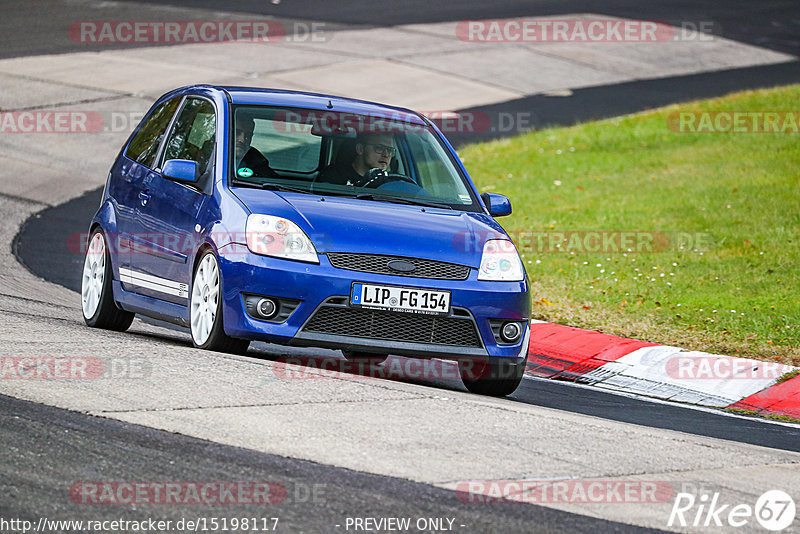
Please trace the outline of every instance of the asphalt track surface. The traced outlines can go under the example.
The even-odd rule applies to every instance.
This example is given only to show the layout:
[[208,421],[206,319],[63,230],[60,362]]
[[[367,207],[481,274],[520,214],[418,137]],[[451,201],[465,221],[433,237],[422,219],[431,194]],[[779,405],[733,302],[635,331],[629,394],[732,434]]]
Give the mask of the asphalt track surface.
[[[540,532],[643,532],[648,530],[531,505],[472,506],[459,502],[454,492],[412,482],[255,452],[0,396],[0,491],[0,516],[33,519],[44,516],[86,520],[112,516],[140,520],[147,515],[164,519],[198,516],[239,517],[253,513],[247,508],[128,507],[112,506],[101,509],[72,504],[67,495],[68,487],[77,480],[270,480],[285,484],[290,496],[317,483],[326,485],[322,502],[309,502],[291,498],[260,515],[278,516],[284,532],[330,531],[346,517],[454,517],[469,532],[530,532],[533,526]],[[793,2],[660,2],[658,6],[633,0],[598,4],[577,1],[501,2],[470,1],[446,3],[421,1],[387,4],[357,0],[344,9],[339,2],[284,0],[279,3],[234,1],[225,2],[225,11],[290,18],[321,20],[348,25],[383,26],[412,23],[585,12],[652,20],[714,20],[725,37],[796,55],[800,52],[800,9]],[[671,103],[718,95],[736,90],[800,82],[800,64],[796,63],[726,71],[577,90],[568,98],[537,95],[482,108],[486,112],[532,111],[534,126],[565,124],[627,113]],[[664,428],[791,451],[800,451],[800,432],[798,428],[642,400],[549,381],[526,379],[511,399],[521,402],[650,427]],[[66,39],[64,28],[74,20],[148,19],[142,4],[174,5],[174,20],[180,20],[182,7],[220,9],[219,2],[200,0],[165,2],[114,3],[114,18],[81,0],[66,8],[60,3],[42,0],[40,14],[28,15],[21,3],[2,1],[4,17],[0,21],[0,58],[84,50],[82,46]],[[77,291],[82,258],[63,243],[76,243],[99,201],[98,189],[60,206],[50,208],[28,221],[15,242],[14,253],[33,273]],[[452,384],[423,383],[438,388],[454,388]],[[251,356],[264,357],[256,347]]]
[[[587,532],[634,533],[659,531],[586,517],[525,503],[463,503],[456,492],[399,479],[368,474],[216,444],[201,440],[0,396],[0,487],[4,496],[0,503],[0,517],[12,517],[37,523],[40,518],[80,520],[96,520],[100,517],[138,521],[148,518],[177,521],[183,518],[241,518],[254,516],[279,519],[277,532],[342,532],[347,517],[454,518],[454,531],[482,533],[502,532],[510,533],[541,532]],[[93,480],[136,481],[220,481],[265,482],[280,484],[276,496],[285,490],[285,501],[266,505],[182,505],[156,504],[130,505],[77,503],[71,500],[70,489],[74,484]]]
[[219,9],[244,16],[253,15],[290,19],[322,21],[346,26],[384,27],[408,24],[586,13],[642,20],[656,20],[672,23],[710,21],[714,22],[714,33],[735,40],[795,55],[800,51],[800,17],[797,3],[783,0],[762,0],[755,2],[740,0],[725,1],[713,0],[643,2],[639,0],[605,0],[601,2],[582,0],[463,0],[456,2],[431,2],[427,0],[408,0],[400,2],[383,3],[372,0],[350,0],[343,2],[320,0],[229,0],[223,3],[215,0],[142,0],[99,3],[79,0],[67,4],[51,0],[37,0],[38,10],[32,11],[22,2],[2,0],[3,18],[0,22],[0,58],[55,53],[83,51],[85,46],[68,40],[65,29],[71,22],[81,20],[148,20],[148,13],[142,6],[171,7],[172,20],[183,20],[188,9],[208,9],[210,13],[219,14]]

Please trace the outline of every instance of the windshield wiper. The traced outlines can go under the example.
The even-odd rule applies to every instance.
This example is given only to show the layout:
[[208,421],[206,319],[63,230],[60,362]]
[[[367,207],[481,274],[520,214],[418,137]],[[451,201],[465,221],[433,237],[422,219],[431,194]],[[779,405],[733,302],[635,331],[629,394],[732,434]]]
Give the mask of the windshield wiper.
[[293,192],[307,194],[311,193],[307,190],[303,189],[270,182],[267,182],[260,185],[261,188],[266,190],[288,192]]
[[369,200],[387,202],[411,205],[415,205],[452,210],[452,206],[446,204],[429,201],[382,195],[374,195],[370,193],[362,193],[355,195],[355,198],[362,200]]
[[233,185],[276,191],[302,193],[307,194],[311,193],[307,190],[303,189],[276,183],[266,182],[268,183],[261,183],[239,180],[235,179],[231,181]]
[[236,186],[239,186],[255,188],[260,187],[260,184],[253,182],[240,180],[236,179],[232,179],[231,183]]

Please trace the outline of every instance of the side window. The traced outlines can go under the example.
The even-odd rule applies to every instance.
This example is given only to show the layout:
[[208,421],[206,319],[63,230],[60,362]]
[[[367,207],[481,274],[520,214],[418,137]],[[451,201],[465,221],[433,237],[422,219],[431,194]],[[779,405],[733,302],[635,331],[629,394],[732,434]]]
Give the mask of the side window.
[[429,132],[422,135],[406,135],[411,159],[419,175],[419,184],[435,197],[443,199],[452,199],[456,196],[461,204],[472,204],[472,198],[465,184],[456,173],[455,168],[451,165],[445,165],[448,156],[442,147]]
[[200,174],[205,174],[212,155],[215,143],[216,123],[214,108],[210,102],[200,98],[189,98],[181,111],[167,140],[163,161],[174,159],[183,159],[197,162]]
[[180,102],[181,97],[177,97],[161,104],[155,110],[143,123],[129,145],[126,153],[126,157],[152,169],[162,139],[166,129]]
[[321,139],[310,134],[311,126],[296,124],[289,128],[281,128],[282,125],[274,120],[257,120],[255,132],[252,145],[268,156],[271,164],[275,169],[302,173],[312,173],[319,165],[321,145]]
[[241,108],[236,111],[237,123],[245,122],[247,116],[252,117],[254,124],[254,131],[251,142],[251,147],[257,150],[268,159],[270,165],[273,169],[292,173],[309,174],[317,170],[320,164],[320,158],[322,142],[320,136],[312,134],[312,124],[304,123],[302,116],[283,110],[271,110],[267,112],[249,113],[247,108]]

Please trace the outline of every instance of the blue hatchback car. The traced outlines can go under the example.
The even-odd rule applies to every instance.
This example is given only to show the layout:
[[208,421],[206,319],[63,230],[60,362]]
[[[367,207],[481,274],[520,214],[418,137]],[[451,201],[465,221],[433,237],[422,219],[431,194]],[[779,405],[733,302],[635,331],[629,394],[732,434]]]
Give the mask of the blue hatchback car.
[[341,349],[348,359],[376,364],[390,355],[458,360],[464,385],[473,392],[504,397],[519,386],[527,358],[530,306],[527,277],[516,248],[494,217],[511,214],[510,201],[503,195],[479,193],[451,145],[430,120],[410,110],[332,96],[265,89],[197,85],[171,91],[156,102],[126,142],[109,173],[101,204],[91,223],[82,279],[82,309],[87,325],[122,331],[129,327],[136,313],[188,327],[195,347],[242,353],[252,339],[291,345]]

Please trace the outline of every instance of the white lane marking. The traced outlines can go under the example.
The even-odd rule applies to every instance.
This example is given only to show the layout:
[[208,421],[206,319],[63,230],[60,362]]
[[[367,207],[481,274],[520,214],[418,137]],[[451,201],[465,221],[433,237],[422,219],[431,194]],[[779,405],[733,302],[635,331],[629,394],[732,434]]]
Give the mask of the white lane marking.
[[[670,400],[708,406],[725,407],[773,385],[783,373],[791,371],[793,367],[772,363],[694,351],[687,351],[677,347],[665,346],[655,346],[638,349],[585,375],[585,380],[600,388],[617,389]],[[694,361],[702,361],[707,367],[708,373],[687,372],[684,377],[680,361]],[[759,376],[758,370],[769,366],[772,372],[765,376]],[[730,362],[737,362],[738,372],[732,372]],[[725,372],[715,371],[717,362],[726,365],[719,367]]]

